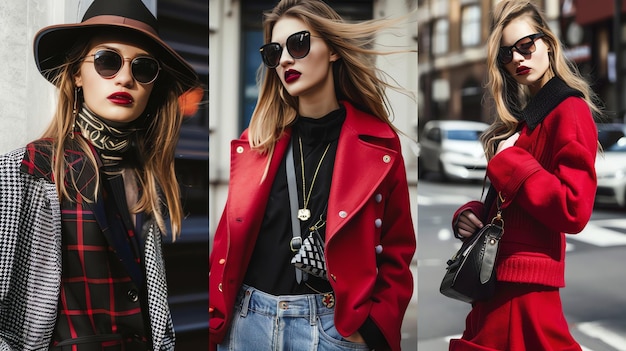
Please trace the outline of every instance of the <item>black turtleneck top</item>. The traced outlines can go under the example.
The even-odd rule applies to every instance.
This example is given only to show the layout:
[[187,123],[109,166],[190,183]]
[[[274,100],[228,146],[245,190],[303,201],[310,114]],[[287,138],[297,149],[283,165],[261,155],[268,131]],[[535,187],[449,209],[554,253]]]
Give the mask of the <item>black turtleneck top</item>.
[[[290,262],[294,255],[289,245],[292,238],[291,219],[286,173],[286,158],[283,158],[273,183],[260,231],[244,281],[248,285],[273,295],[286,295],[320,293],[332,291],[329,281],[309,275],[306,282],[297,283],[295,277],[295,266]],[[293,124],[291,141],[292,145],[298,195],[299,208],[303,207],[304,199],[309,193],[316,168],[320,165],[311,193],[307,208],[312,212],[309,220],[301,222],[301,231],[303,238],[308,232],[308,228],[321,219],[326,221],[326,208],[328,201],[337,146],[337,142],[346,114],[345,107],[341,107],[321,118],[317,119],[298,116]],[[305,181],[306,194],[303,194],[302,161],[304,161]],[[325,225],[318,231],[325,241]],[[322,161],[322,156],[328,146],[328,150]]]

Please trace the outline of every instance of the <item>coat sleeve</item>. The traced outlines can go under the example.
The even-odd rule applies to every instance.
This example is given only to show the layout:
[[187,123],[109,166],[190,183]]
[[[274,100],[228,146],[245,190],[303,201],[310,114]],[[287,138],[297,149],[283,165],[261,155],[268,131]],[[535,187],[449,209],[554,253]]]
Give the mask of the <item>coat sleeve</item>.
[[487,173],[495,188],[499,190],[505,199],[503,208],[507,207],[514,201],[533,217],[548,227],[556,231],[570,233],[578,233],[584,228],[592,214],[596,188],[595,161],[597,146],[597,131],[589,109],[583,99],[570,97],[560,104],[539,126],[544,149],[534,151],[539,157],[534,156],[530,151],[533,146],[519,145],[523,134],[514,147],[508,148],[492,158],[488,165]]
[[162,234],[153,219],[144,235],[145,235],[145,253],[144,257],[146,276],[151,278],[146,280],[146,285],[148,293],[148,307],[152,333],[153,345],[161,351],[173,351],[175,346],[175,335],[171,313],[167,298],[168,298],[168,287],[166,279],[166,273],[162,244]]
[[209,321],[210,331],[209,340],[210,350],[215,350],[218,344],[222,342],[224,336],[227,330],[228,318],[229,315],[222,297],[223,296],[218,285],[221,279],[224,267],[216,261],[218,257],[224,257],[227,249],[226,219],[226,210],[224,210],[217,227],[211,248],[211,253],[209,257]]
[[61,271],[61,239],[60,210],[55,186],[43,179],[37,179],[18,171],[24,153],[23,149],[8,154],[0,158],[0,351],[47,349],[56,320]]
[[455,237],[460,238],[457,232],[457,228],[459,217],[463,212],[468,210],[470,211],[483,222],[484,225],[485,219],[481,217],[484,212],[484,207],[485,207],[483,203],[479,201],[471,201],[457,209],[452,218],[452,230]]

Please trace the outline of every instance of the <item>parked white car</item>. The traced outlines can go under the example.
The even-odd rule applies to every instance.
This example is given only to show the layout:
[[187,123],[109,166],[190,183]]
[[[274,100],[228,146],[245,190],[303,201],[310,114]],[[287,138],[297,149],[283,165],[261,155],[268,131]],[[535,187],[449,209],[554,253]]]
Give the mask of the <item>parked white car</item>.
[[420,177],[429,172],[438,172],[443,180],[455,179],[478,180],[484,180],[487,163],[482,145],[478,138],[489,125],[485,123],[475,121],[453,120],[434,120],[426,123],[419,139],[418,171]]
[[616,205],[620,207],[626,207],[626,126],[622,124],[598,124],[598,137],[603,149],[603,153],[598,153],[595,164],[597,177],[597,181],[596,204],[609,205]]

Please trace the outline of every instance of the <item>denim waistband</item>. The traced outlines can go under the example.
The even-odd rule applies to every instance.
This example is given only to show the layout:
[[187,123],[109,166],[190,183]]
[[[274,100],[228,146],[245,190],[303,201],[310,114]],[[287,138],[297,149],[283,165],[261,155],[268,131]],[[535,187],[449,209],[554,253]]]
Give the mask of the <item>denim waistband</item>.
[[109,351],[120,350],[146,351],[150,349],[149,344],[139,336],[130,336],[126,337],[119,334],[105,334],[103,335],[93,335],[67,339],[50,346],[50,350],[59,351],[68,351],[72,350],[85,351],[105,350]]
[[335,298],[334,293],[294,295],[283,295],[277,296],[269,294],[244,284],[240,290],[237,299],[237,304],[241,310],[241,316],[245,317],[249,310],[270,316],[285,317],[308,317],[313,325],[317,316],[334,313]]

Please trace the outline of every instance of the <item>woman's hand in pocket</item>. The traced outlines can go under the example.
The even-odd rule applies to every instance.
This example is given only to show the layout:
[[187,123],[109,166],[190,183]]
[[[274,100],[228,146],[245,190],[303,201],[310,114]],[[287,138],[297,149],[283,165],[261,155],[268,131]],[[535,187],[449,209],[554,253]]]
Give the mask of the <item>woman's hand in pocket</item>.
[[346,340],[354,343],[358,343],[365,344],[365,340],[364,340],[359,332],[355,332],[355,333],[349,336],[344,338]]

